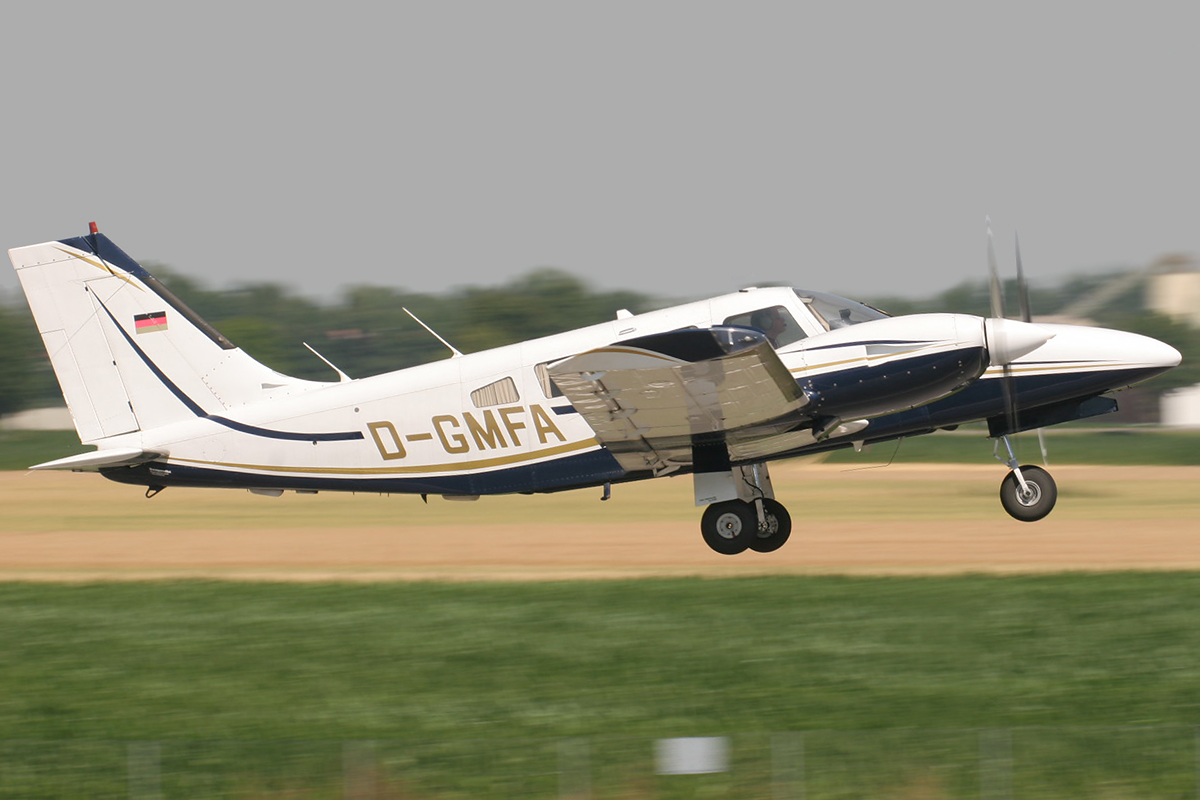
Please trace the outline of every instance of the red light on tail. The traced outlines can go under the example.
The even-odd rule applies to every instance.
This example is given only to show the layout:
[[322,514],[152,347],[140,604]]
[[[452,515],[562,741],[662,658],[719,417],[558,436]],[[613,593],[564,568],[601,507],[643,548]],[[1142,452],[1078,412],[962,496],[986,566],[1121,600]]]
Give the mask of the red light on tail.
[[94,235],[98,233],[98,228],[97,223],[93,221],[89,223],[89,227],[90,233]]

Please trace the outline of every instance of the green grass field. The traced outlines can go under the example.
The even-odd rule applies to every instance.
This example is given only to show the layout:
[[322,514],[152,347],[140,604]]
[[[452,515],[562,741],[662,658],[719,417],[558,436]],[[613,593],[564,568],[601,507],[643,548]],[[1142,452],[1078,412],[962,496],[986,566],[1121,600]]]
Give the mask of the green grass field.
[[716,731],[1192,723],[1200,716],[1200,574],[1112,574],[1079,576],[854,579],[833,577],[522,584],[273,585],[209,582],[62,585],[0,584],[4,636],[1,738],[247,739],[432,739],[491,736],[698,735]]
[[[1194,725],[1200,718],[1200,574],[1120,574],[1023,577],[871,578],[822,577],[525,584],[448,584],[305,585],[202,582],[62,585],[0,584],[0,740],[48,740],[87,750],[114,740],[211,745],[236,764],[238,748],[219,742],[272,742],[285,749],[317,741],[382,740],[398,752],[437,749],[448,762],[477,743],[544,743],[575,736],[603,742],[731,733],[761,745],[772,731],[843,731],[838,757],[878,760],[897,731],[1089,726]],[[1070,733],[1047,737],[1069,762],[1106,745]],[[747,743],[740,781],[750,772],[769,783],[770,769]],[[517,796],[466,784],[444,796]],[[641,796],[708,796],[655,791]],[[892,731],[861,739],[861,731]]]

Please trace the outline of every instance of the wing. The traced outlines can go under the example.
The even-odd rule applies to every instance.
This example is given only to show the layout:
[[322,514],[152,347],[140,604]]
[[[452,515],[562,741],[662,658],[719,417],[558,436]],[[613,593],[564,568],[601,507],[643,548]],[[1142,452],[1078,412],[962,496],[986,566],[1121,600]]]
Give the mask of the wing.
[[635,471],[654,470],[658,475],[692,462],[692,445],[725,441],[734,460],[743,446],[764,454],[795,448],[797,435],[812,443],[811,432],[793,430],[808,418],[803,410],[809,401],[762,332],[731,326],[705,329],[686,329],[631,339],[564,359],[549,367],[550,376],[624,468]]

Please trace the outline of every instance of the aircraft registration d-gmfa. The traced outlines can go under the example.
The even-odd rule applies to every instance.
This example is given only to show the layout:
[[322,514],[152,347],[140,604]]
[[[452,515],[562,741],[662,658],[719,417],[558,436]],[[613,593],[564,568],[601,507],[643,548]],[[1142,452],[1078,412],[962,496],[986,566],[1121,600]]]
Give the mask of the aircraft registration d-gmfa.
[[148,497],[170,486],[245,488],[257,493],[337,491],[420,494],[473,499],[486,494],[539,493],[603,485],[605,499],[613,483],[691,473],[704,542],[721,554],[776,551],[791,534],[790,514],[775,498],[767,462],[826,450],[889,441],[982,420],[1007,451],[1001,503],[1016,520],[1037,521],[1051,511],[1058,491],[1045,469],[1019,465],[1007,443],[1010,434],[1115,411],[1117,403],[1105,393],[1144,381],[1181,363],[1178,350],[1146,336],[1099,328],[1032,323],[1023,299],[1023,322],[1004,318],[989,231],[993,316],[930,313],[891,317],[874,308],[830,294],[777,287],[751,289],[638,315],[619,310],[612,321],[491,350],[446,359],[373,377],[322,382],[287,377],[259,363],[218,333],[93,225],[88,235],[9,250],[82,442],[97,449],[32,467],[97,472],[116,482],[145,486]]

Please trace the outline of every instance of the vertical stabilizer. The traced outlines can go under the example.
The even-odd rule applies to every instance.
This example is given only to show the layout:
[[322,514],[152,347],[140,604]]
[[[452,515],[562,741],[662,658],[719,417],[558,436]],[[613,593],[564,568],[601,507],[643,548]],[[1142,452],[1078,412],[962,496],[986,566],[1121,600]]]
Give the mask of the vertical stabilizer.
[[22,285],[82,442],[87,443],[207,415],[219,415],[230,409],[271,396],[301,392],[324,385],[282,375],[252,359],[206,323],[105,236],[93,230],[91,235],[13,249],[8,252]]

